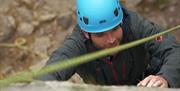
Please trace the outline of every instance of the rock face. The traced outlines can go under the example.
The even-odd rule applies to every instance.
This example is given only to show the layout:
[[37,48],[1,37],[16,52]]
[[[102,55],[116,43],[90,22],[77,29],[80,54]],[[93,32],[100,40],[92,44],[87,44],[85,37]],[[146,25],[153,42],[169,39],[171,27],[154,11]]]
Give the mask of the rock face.
[[20,23],[17,29],[17,33],[21,36],[33,34],[32,33],[34,29],[34,26],[32,24],[23,22],[21,23]]
[[27,84],[19,84],[15,85],[5,88],[4,88],[0,91],[180,91],[180,89],[171,89],[163,88],[165,89],[155,88],[148,88],[142,87],[126,86],[100,86],[94,85],[80,84],[76,84],[68,82],[57,82],[53,81],[55,82],[39,82]]
[[[27,44],[23,45],[33,52],[28,52],[27,50],[23,50],[16,48],[10,48],[6,46],[1,46],[0,49],[0,78],[9,75],[16,73],[16,72],[24,69],[28,69],[32,64],[36,64],[39,61],[47,59],[46,55],[47,56],[49,56],[55,48],[57,48],[61,44],[65,37],[67,35],[72,32],[73,27],[76,22],[74,11],[75,9],[75,0],[22,0],[0,0],[0,43],[4,43],[13,44],[18,38],[22,38],[26,40]],[[38,55],[32,53],[34,53],[41,53]],[[26,65],[26,68],[21,66]],[[39,56],[39,55],[43,55],[44,56]],[[29,65],[26,64],[28,63]]]
[[0,13],[0,42],[3,42],[7,40],[11,37],[13,33],[13,30],[12,25],[11,27],[9,20],[8,22],[8,17]]
[[[14,74],[19,71],[25,70],[25,69],[29,70],[38,68],[40,64],[36,63],[42,61],[49,59],[45,56],[49,56],[53,50],[60,46],[66,35],[70,34],[73,30],[73,28],[76,23],[76,12],[75,14],[76,5],[75,7],[76,0],[0,0],[0,43],[8,43],[13,44],[17,39],[22,38],[26,40],[24,46],[28,48],[28,49],[37,53],[41,53],[42,56],[37,55],[29,51],[16,48],[10,48],[6,46],[0,46],[0,79],[8,75]],[[154,8],[150,9],[142,7],[139,7],[148,11],[145,15],[146,17],[150,17],[149,19],[157,23],[166,27],[169,26],[176,25],[180,23],[180,18],[179,20],[180,14],[176,13],[180,5],[179,0],[168,0],[172,3],[168,3],[167,7],[163,8],[163,11],[154,12]],[[156,0],[120,0],[121,1],[126,1],[125,5],[132,10],[136,10],[140,3],[144,1],[154,3]],[[34,66],[29,69],[30,65],[39,64]],[[175,35],[179,36],[180,32],[176,32]],[[165,1],[163,0],[158,0],[156,1]],[[180,42],[180,37],[178,39]],[[147,10],[151,10],[151,12],[149,11]]]
[[126,6],[131,9],[134,10],[136,10],[136,6],[143,0],[125,0],[126,2]]

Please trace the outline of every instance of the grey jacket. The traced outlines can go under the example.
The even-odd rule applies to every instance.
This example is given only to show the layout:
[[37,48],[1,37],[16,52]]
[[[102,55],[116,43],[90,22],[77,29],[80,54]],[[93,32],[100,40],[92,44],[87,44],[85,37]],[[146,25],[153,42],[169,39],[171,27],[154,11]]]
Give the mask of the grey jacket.
[[[168,82],[170,87],[180,87],[180,45],[176,41],[174,37],[170,34],[166,34],[156,39],[146,42],[145,43],[118,53],[116,57],[112,59],[110,65],[106,61],[102,61],[103,58],[98,59],[78,66],[63,70],[50,73],[42,76],[37,79],[44,80],[66,80],[70,78],[75,72],[79,74],[83,79],[87,83],[99,84],[104,85],[133,85],[137,84],[139,80],[141,80],[146,76],[151,74],[153,75],[157,74],[158,75],[162,75]],[[124,15],[122,26],[123,32],[124,30],[122,44],[144,38],[160,32],[164,30],[163,28],[155,24],[144,19],[144,18],[133,12],[123,9]],[[64,41],[63,45],[53,52],[47,64],[47,65],[55,63],[61,60],[67,59],[82,55],[96,50],[96,48],[92,49],[88,47],[93,45],[90,40],[86,39],[80,30],[79,26],[77,25],[74,30],[72,34]]]

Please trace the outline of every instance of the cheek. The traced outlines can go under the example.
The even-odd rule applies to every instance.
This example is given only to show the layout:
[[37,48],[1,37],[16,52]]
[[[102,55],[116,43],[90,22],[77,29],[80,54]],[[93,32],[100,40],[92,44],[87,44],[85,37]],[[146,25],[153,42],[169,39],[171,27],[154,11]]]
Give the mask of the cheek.
[[94,37],[92,36],[91,38],[93,42],[97,47],[102,48],[103,47],[105,42],[105,38],[101,37]]

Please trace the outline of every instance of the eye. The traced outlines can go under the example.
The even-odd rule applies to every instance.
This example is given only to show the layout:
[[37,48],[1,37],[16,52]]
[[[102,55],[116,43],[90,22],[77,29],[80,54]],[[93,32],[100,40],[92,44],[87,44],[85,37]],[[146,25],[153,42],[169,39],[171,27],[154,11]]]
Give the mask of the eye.
[[119,27],[119,25],[115,27],[114,26],[113,31],[117,31]]

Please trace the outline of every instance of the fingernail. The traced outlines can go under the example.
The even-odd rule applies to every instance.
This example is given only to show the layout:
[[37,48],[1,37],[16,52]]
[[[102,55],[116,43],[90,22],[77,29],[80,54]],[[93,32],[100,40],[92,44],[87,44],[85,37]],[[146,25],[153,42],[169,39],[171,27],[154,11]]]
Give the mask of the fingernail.
[[140,83],[138,83],[137,86],[140,86]]
[[142,82],[142,86],[145,86],[147,84],[143,83]]

